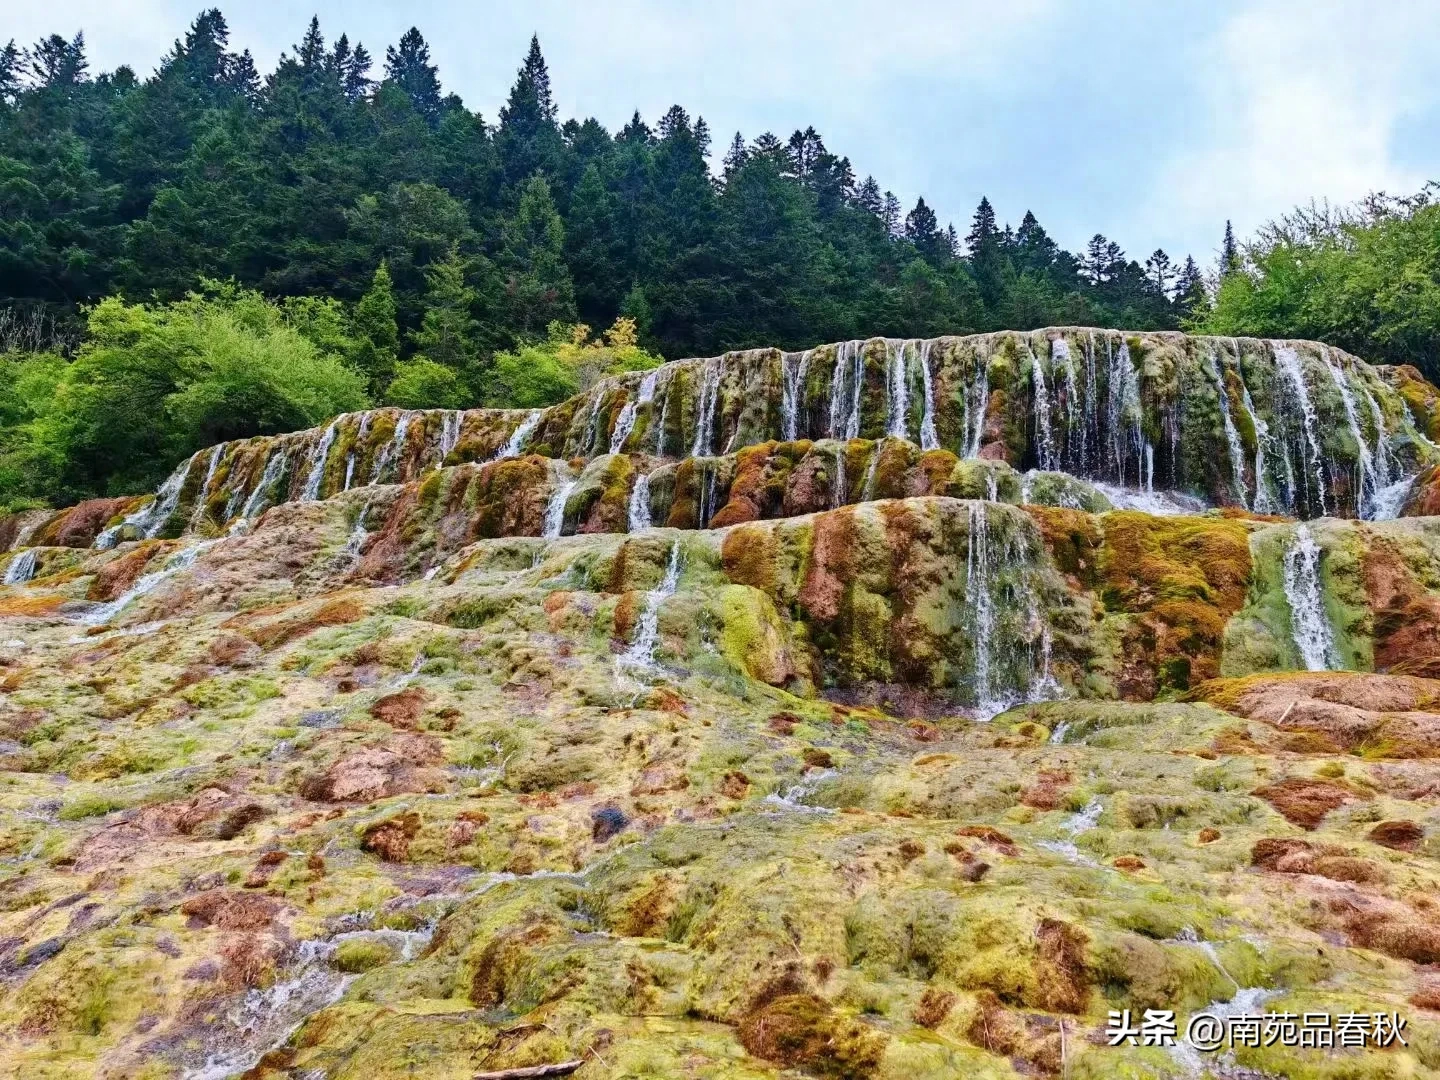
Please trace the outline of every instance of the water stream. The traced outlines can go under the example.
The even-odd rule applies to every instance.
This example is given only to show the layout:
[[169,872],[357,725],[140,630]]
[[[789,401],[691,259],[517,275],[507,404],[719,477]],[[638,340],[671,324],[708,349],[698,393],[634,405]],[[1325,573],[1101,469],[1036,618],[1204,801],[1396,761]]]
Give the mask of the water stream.
[[1294,536],[1283,557],[1283,589],[1291,611],[1291,633],[1298,653],[1307,670],[1314,671],[1334,670],[1340,666],[1332,629],[1324,605],[1319,569],[1320,550],[1306,524],[1295,525]]

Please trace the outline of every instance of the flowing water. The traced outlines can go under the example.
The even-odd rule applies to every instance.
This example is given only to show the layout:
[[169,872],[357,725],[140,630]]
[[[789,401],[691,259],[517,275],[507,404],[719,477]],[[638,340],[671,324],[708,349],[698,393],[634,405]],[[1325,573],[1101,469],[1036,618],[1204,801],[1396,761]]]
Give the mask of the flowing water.
[[1037,356],[1027,342],[1027,351],[1031,365],[1033,393],[1032,397],[1037,439],[1037,459],[1041,470],[1054,470],[1058,464],[1052,427],[1051,402],[1044,371]]
[[119,524],[106,529],[96,537],[92,547],[101,550],[106,550],[114,546],[121,531],[127,527],[132,527],[139,532],[142,538],[153,539],[162,531],[177,507],[184,484],[194,459],[193,454],[176,468],[157,491],[154,499],[145,506],[125,517]]
[[988,506],[981,502],[971,502],[968,512],[968,527],[966,601],[970,614],[974,647],[974,676],[977,714],[987,720],[1005,710],[1009,703],[997,697],[992,682],[992,650],[994,641],[996,617],[993,593]]
[[1283,589],[1291,611],[1291,625],[1293,641],[1306,669],[1312,671],[1334,670],[1340,666],[1332,629],[1325,609],[1319,571],[1320,550],[1306,524],[1295,525],[1294,536],[1283,557]]
[[394,472],[399,472],[398,461],[403,453],[414,414],[408,410],[400,414],[391,440],[386,446],[377,459],[370,482],[374,484],[379,483],[386,470],[393,464],[397,466]]
[[724,356],[706,361],[697,408],[695,437],[691,452],[692,458],[713,453],[714,431],[714,416],[718,403],[720,383],[723,377]]
[[3,584],[8,586],[23,585],[34,578],[37,567],[37,554],[35,548],[28,548],[12,558],[7,566],[3,580]]
[[562,534],[568,501],[571,494],[577,485],[578,480],[569,480],[555,490],[547,506],[543,526],[543,537],[549,539],[559,538]]
[[267,459],[265,467],[255,488],[246,500],[240,515],[241,521],[247,521],[273,501],[274,490],[280,483],[288,463],[288,449],[279,453],[272,453]]
[[[1268,425],[1255,408],[1249,389],[1242,380],[1242,402],[1256,434],[1256,447],[1254,461],[1255,493],[1253,508],[1258,514],[1275,514],[1281,507],[1276,496],[1267,471],[1267,447],[1273,447],[1273,438]],[[1287,472],[1289,468],[1287,455],[1285,459]]]
[[1216,390],[1228,452],[1233,490],[1242,507],[1248,508],[1249,503],[1244,474],[1243,446],[1232,415],[1229,395],[1227,391],[1216,351],[1212,347],[1209,351],[1209,363]]
[[989,399],[988,368],[988,357],[976,356],[976,369],[971,385],[966,387],[964,398],[964,431],[965,443],[963,457],[974,458],[979,457]]
[[802,404],[801,398],[804,392],[812,350],[805,350],[799,354],[792,367],[789,354],[782,355],[782,440],[793,441],[798,437],[799,423],[799,414]]
[[680,547],[678,537],[672,543],[664,576],[658,587],[647,592],[645,605],[640,618],[636,636],[630,647],[614,661],[617,677],[622,677],[627,672],[649,673],[656,668],[655,655],[659,634],[658,620],[661,605],[677,591],[680,568]]
[[199,525],[205,514],[207,501],[213,480],[220,461],[228,444],[222,443],[213,448],[208,462],[206,472],[196,496],[190,517],[189,527],[193,528]]
[[887,342],[887,434],[897,438],[908,438],[908,380],[906,366],[907,342],[903,340]]
[[1124,487],[1131,458],[1136,459],[1135,474],[1137,482],[1141,479],[1139,457],[1142,451],[1143,438],[1140,392],[1138,376],[1125,337],[1120,337],[1118,349],[1113,340],[1107,336],[1107,419],[1110,433],[1111,453],[1110,469],[1120,485]]
[[632,533],[650,528],[652,524],[650,505],[650,473],[643,473],[637,477],[629,499],[627,529]]
[[77,620],[81,625],[98,626],[108,622],[125,609],[129,604],[151,592],[166,580],[191,567],[203,552],[218,542],[217,538],[194,544],[169,555],[160,569],[143,575],[123,594],[112,601],[98,605],[86,612]]
[[438,457],[437,466],[443,467],[446,460],[458,444],[460,438],[464,413],[458,410],[446,410],[442,415],[442,426],[441,437],[438,449]]
[[620,453],[634,427],[639,406],[652,404],[659,372],[652,370],[644,376],[640,385],[638,397],[629,399],[623,407],[611,436],[609,451],[611,455]]
[[1084,414],[1078,387],[1074,359],[1067,341],[1061,337],[1051,341],[1051,363],[1052,375],[1057,368],[1063,370],[1065,375],[1065,390],[1063,411],[1066,421],[1066,439],[1065,460],[1071,470],[1083,467],[1085,444]]
[[1328,515],[1328,504],[1323,455],[1318,435],[1318,417],[1308,387],[1299,355],[1293,347],[1277,343],[1273,348],[1278,370],[1290,381],[1300,411],[1305,447],[1305,456],[1313,472],[1320,516]]
[[1411,476],[1393,482],[1377,491],[1373,499],[1370,519],[1376,521],[1386,521],[1398,518],[1413,487],[1415,478]]
[[1351,436],[1355,444],[1361,476],[1360,492],[1356,500],[1356,516],[1363,518],[1373,517],[1373,501],[1380,485],[1371,451],[1360,425],[1354,398],[1348,378],[1336,363],[1330,349],[1322,348],[1322,359],[1340,396]]
[[326,462],[335,439],[341,417],[337,417],[326,429],[318,445],[312,454],[309,471],[301,496],[301,501],[315,501],[319,499],[324,476]]
[[935,420],[935,405],[930,358],[934,341],[927,339],[920,344],[919,362],[921,371],[923,400],[920,433],[920,444],[922,451],[938,449],[939,443]]
[[519,456],[530,436],[541,421],[544,411],[540,409],[530,410],[526,416],[516,427],[507,441],[491,460],[499,460]]
[[356,448],[364,443],[369,431],[371,414],[367,412],[362,415],[355,442],[347,455],[344,483],[342,490],[347,491],[351,489],[356,461]]

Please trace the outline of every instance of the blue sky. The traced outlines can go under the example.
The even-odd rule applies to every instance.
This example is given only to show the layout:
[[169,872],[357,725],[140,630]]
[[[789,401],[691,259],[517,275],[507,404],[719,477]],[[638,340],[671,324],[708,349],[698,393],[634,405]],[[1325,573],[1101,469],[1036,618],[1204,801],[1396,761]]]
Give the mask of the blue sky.
[[[533,31],[541,36],[562,117],[594,115],[614,131],[637,107],[651,121],[674,102],[707,119],[720,150],[737,129],[749,139],[768,129],[783,137],[809,123],[863,175],[871,172],[909,207],[920,193],[963,233],[981,193],[990,196],[1002,221],[1016,222],[1030,208],[1058,241],[1074,250],[1099,230],[1141,259],[1157,246],[1211,264],[1227,216],[1242,236],[1293,205],[1315,198],[1347,203],[1371,190],[1410,191],[1440,176],[1440,82],[1432,74],[1440,43],[1440,4],[1430,0],[1132,0],[920,0],[799,2],[735,0],[726,5],[660,0],[488,4],[450,0],[315,2],[300,7],[274,0],[225,7],[234,47],[249,47],[263,71],[298,40],[313,9],[329,41],[343,30],[378,57],[412,24],[427,37],[444,85],[494,122]],[[85,30],[95,71],[126,62],[146,74],[199,8],[199,0],[53,0],[7,12],[0,33],[28,43],[43,33]]]

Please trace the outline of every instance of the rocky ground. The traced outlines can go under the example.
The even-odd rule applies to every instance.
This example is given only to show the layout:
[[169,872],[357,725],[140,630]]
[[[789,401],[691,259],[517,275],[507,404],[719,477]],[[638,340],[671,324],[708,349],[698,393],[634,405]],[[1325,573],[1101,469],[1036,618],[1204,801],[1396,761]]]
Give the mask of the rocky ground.
[[[0,520],[11,584],[0,591],[0,1070],[18,1077],[455,1078],[569,1061],[580,1080],[611,1078],[1285,1077],[1351,1080],[1440,1075],[1440,518],[1423,516],[1434,469],[1413,486],[1422,517],[1296,522],[1232,506],[1171,517],[1115,507],[1101,486],[887,438],[768,440],[677,463],[629,452],[562,461],[531,453],[488,462],[516,420],[482,414],[492,448],[457,463],[469,428],[427,416],[411,462],[395,414],[378,415],[384,436],[359,468],[378,479],[390,446],[400,482],[350,485],[347,442],[311,432],[285,452],[292,500],[243,512],[276,455],[271,443],[193,458],[167,511],[182,527],[147,522],[144,498]],[[1400,1015],[1406,1044],[1329,1049],[1108,1046],[1110,1010],[1237,1011]],[[1305,645],[1295,612],[1305,549],[1324,639]],[[639,476],[649,478],[653,528],[635,527]],[[1305,672],[1307,648],[1346,671]],[[226,489],[232,458],[256,478]]]

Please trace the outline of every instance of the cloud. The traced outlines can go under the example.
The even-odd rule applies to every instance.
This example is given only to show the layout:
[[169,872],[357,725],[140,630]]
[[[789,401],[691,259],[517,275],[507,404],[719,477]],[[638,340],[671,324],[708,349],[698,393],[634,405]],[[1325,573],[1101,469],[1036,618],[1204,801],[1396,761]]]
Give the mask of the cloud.
[[1131,221],[1131,231],[1175,238],[1174,250],[1185,250],[1206,235],[1198,250],[1209,254],[1218,243],[1220,223],[1230,218],[1241,235],[1313,197],[1348,203],[1377,188],[1401,193],[1419,188],[1428,177],[1399,158],[1396,133],[1408,115],[1436,106],[1431,53],[1440,37],[1440,7],[1428,4],[1378,3],[1361,6],[1339,0],[1255,0],[1226,20],[1206,44],[1189,55],[1187,75],[1204,103],[1203,121],[1182,138],[1157,174],[1143,206]]

